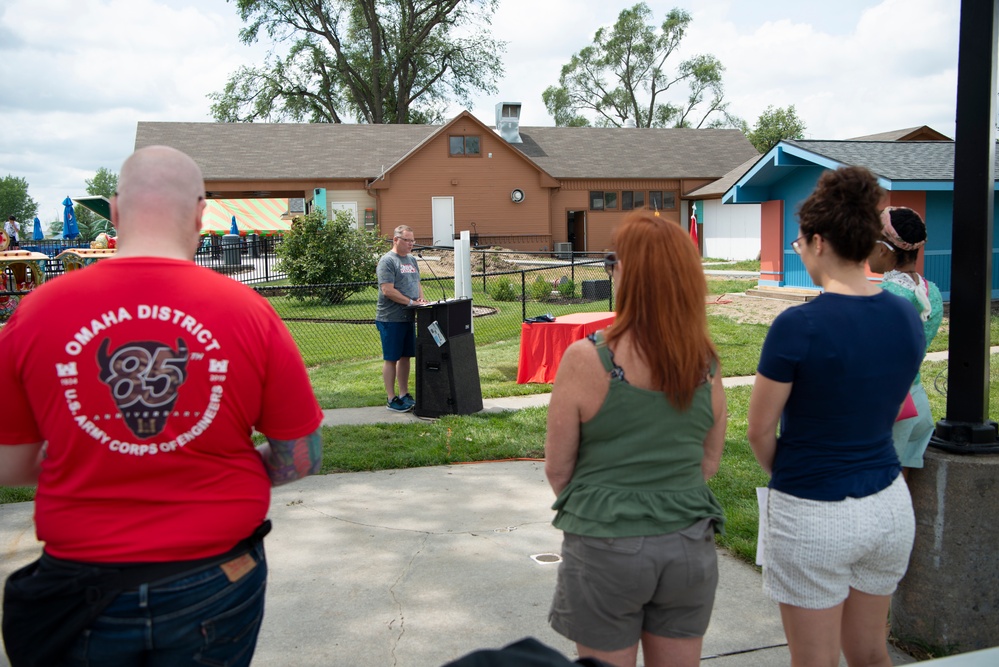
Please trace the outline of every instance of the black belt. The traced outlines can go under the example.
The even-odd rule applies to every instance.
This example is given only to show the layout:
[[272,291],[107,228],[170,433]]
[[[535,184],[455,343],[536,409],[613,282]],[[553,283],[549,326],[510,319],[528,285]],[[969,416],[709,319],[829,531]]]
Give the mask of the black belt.
[[43,553],[41,558],[13,573],[5,583],[2,625],[5,647],[13,667],[42,667],[59,663],[73,641],[121,592],[135,589],[144,584],[161,584],[189,576],[207,568],[221,565],[248,552],[257,546],[271,529],[271,522],[267,519],[252,534],[225,553],[207,558],[177,562],[122,564],[96,564],[65,560]]
[[43,552],[41,560],[52,566],[64,568],[88,568],[101,579],[101,587],[121,591],[134,590],[143,584],[156,583],[163,583],[219,565],[250,551],[263,540],[272,528],[271,520],[267,519],[248,537],[236,544],[233,548],[222,554],[194,560],[157,562],[150,563],[96,564],[60,559]]

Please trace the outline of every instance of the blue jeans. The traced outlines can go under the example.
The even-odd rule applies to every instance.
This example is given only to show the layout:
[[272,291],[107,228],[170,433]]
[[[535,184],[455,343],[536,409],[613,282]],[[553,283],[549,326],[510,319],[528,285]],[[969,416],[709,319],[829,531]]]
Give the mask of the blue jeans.
[[80,637],[67,654],[65,666],[136,667],[171,667],[187,665],[205,665],[219,667],[248,666],[252,659],[263,616],[267,568],[262,542],[249,552],[257,566],[232,583],[221,567],[215,566],[184,578],[160,585],[143,584],[136,589],[121,593]]

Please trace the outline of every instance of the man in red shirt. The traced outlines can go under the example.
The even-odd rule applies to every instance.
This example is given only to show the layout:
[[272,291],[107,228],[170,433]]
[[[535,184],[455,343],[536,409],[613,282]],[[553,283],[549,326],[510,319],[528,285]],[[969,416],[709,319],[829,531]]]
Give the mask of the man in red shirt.
[[[82,626],[63,649],[92,664],[249,664],[261,622],[267,569],[262,542],[272,487],[320,471],[322,415],[300,355],[286,327],[268,303],[248,287],[191,262],[199,243],[205,192],[200,168],[184,153],[160,146],[141,149],[124,162],[110,211],[119,236],[116,256],[47,283],[24,299],[0,334],[0,392],[5,398],[4,420],[0,420],[0,485],[36,485],[35,518],[38,539],[46,544],[41,559],[27,568],[33,576],[8,580],[4,614],[4,637],[13,664],[19,638],[39,621],[26,612],[44,606],[44,593],[24,586],[94,575],[101,603],[74,617]],[[267,443],[253,447],[253,430],[267,435]],[[32,602],[18,607],[19,594]]]

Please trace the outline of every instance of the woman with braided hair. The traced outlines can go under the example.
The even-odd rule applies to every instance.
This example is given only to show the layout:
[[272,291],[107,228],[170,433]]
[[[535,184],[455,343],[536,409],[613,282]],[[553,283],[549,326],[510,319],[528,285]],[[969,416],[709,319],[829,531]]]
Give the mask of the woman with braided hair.
[[[887,207],[880,213],[882,235],[868,259],[868,264],[872,272],[883,274],[881,289],[906,299],[916,308],[923,325],[927,348],[931,344],[938,331],[943,315],[942,297],[936,285],[926,280],[915,270],[919,252],[927,239],[926,226],[917,212],[905,207]],[[917,416],[896,422],[891,433],[906,480],[910,468],[923,468],[923,457],[934,428],[929,402],[918,372],[909,391],[918,412]]]

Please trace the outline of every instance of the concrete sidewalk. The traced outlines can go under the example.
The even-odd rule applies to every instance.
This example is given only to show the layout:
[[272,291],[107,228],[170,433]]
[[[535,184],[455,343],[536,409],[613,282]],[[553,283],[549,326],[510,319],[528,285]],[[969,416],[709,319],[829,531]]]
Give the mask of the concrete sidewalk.
[[[381,405],[373,407],[348,408],[324,410],[324,426],[352,425],[378,423],[408,423],[426,421],[412,412],[400,413],[390,411]],[[489,399],[483,399],[483,413],[494,413],[532,407],[547,406],[550,399],[551,393],[536,394]],[[756,376],[738,377],[724,378],[723,383],[725,387],[752,385]]]
[[[552,494],[545,480],[541,462],[506,462],[316,476],[274,490],[270,515],[275,528],[266,541],[270,571],[266,614],[254,664],[269,667],[316,667],[374,665],[421,667],[440,665],[478,648],[501,646],[530,635],[572,657],[574,645],[551,630],[546,621],[558,564],[540,562],[532,556],[559,553],[561,534],[550,525]],[[762,597],[759,572],[720,550],[721,582],[703,654],[719,667],[742,665],[787,665],[789,659],[776,605]],[[33,503],[0,506],[1,577],[35,558],[39,552],[31,517]]]

